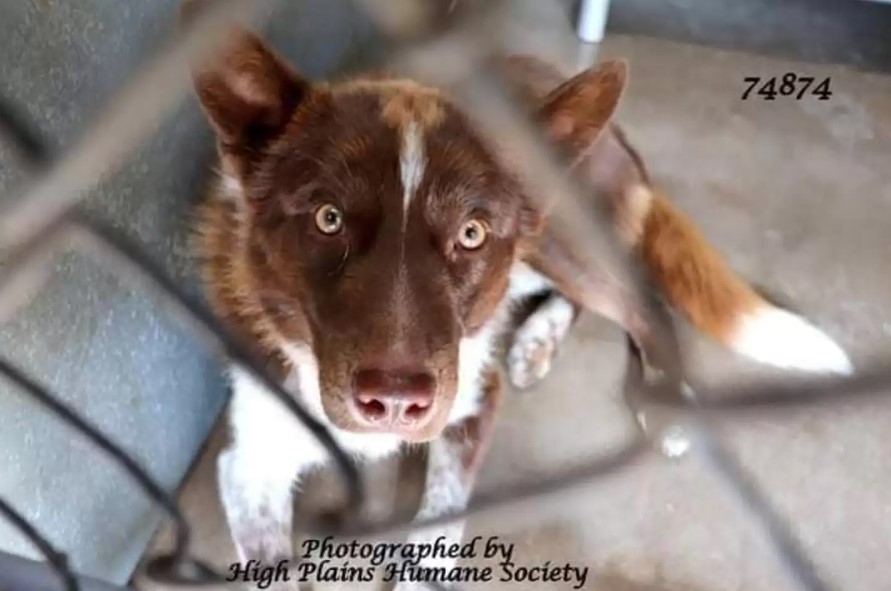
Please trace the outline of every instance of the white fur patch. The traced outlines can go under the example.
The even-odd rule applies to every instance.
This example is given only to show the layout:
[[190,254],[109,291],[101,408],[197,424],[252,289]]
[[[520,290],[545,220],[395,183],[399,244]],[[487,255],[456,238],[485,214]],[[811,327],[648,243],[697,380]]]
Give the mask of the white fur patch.
[[511,300],[519,300],[537,293],[540,293],[554,288],[553,283],[546,277],[525,263],[515,263],[511,271],[508,297]]
[[[462,477],[464,473],[462,462],[463,445],[453,442],[446,438],[440,438],[431,442],[428,448],[428,458],[426,488],[416,519],[421,522],[461,511],[466,508],[470,492]],[[464,534],[465,520],[461,519],[448,524],[414,530],[406,541],[411,544],[433,544],[438,540],[448,546],[460,544]],[[423,568],[433,568],[452,569],[457,563],[457,557],[435,556],[422,559],[418,565]],[[412,591],[431,588],[424,584],[416,582],[399,582],[394,591]]]
[[806,371],[849,374],[853,371],[852,365],[844,350],[826,334],[802,318],[779,308],[765,306],[742,318],[730,344],[733,349],[755,360],[780,367]]
[[493,362],[494,349],[496,341],[505,331],[510,315],[511,305],[528,296],[551,289],[553,285],[548,279],[524,263],[515,263],[510,274],[508,292],[491,319],[474,335],[463,338],[459,345],[458,386],[456,398],[449,417],[449,423],[454,424],[478,412],[482,393],[482,371]]
[[462,338],[459,344],[458,375],[457,393],[449,417],[449,424],[454,424],[477,413],[483,390],[482,371],[493,362],[493,357],[495,342],[504,329],[509,318],[509,307],[506,300],[496,310],[494,316],[474,334],[470,336]]
[[235,177],[229,174],[224,173],[220,177],[219,185],[220,189],[218,195],[228,201],[236,201],[240,202],[244,200],[244,190],[240,181]]
[[415,122],[411,122],[404,128],[400,156],[400,172],[403,189],[403,228],[406,228],[409,206],[416,193],[422,179],[426,165],[426,160],[421,133]]
[[[232,374],[234,392],[230,410],[230,419],[236,446],[250,448],[256,452],[251,455],[258,464],[267,461],[277,463],[287,473],[283,476],[292,478],[294,474],[287,474],[291,466],[308,467],[323,463],[328,459],[327,451],[316,439],[288,410],[278,399],[241,370],[233,369]],[[398,436],[390,434],[356,433],[341,430],[330,423],[322,407],[316,357],[304,346],[288,345],[283,348],[292,360],[296,368],[285,381],[285,389],[294,394],[312,415],[329,429],[335,439],[346,451],[370,458],[380,458],[396,451],[400,443]]]

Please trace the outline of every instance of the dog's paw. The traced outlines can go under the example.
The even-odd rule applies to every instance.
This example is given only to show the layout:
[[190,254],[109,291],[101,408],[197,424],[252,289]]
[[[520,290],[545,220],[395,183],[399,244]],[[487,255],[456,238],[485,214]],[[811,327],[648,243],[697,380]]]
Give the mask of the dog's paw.
[[535,334],[522,335],[518,334],[509,351],[507,362],[508,374],[513,385],[517,388],[523,389],[528,388],[545,377],[549,371],[556,351],[557,340],[554,336],[546,334],[539,335]]
[[507,356],[507,371],[512,384],[517,388],[523,389],[528,388],[545,377],[550,370],[560,342],[564,339],[570,328],[576,312],[569,301],[559,295],[547,301],[528,318],[517,330]]

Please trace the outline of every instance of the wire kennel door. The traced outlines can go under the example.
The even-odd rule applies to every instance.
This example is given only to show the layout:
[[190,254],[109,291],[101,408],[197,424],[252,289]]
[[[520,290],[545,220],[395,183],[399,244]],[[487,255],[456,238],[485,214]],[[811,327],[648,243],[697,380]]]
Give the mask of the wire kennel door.
[[[647,295],[641,272],[618,246],[608,226],[582,209],[579,193],[588,189],[564,174],[497,82],[481,74],[478,66],[492,49],[486,25],[506,3],[493,1],[442,20],[440,10],[453,4],[405,0],[361,0],[362,4],[390,42],[392,66],[429,81],[453,87],[469,113],[525,158],[525,181],[533,195],[558,196],[541,204],[550,208],[552,220],[590,268],[604,270],[619,278],[636,313],[630,319],[630,357],[625,398],[641,429],[627,446],[573,469],[556,473],[547,479],[476,497],[466,511],[419,524],[397,519],[383,523],[366,523],[356,517],[366,495],[359,471],[326,430],[261,369],[263,365],[221,327],[203,305],[186,294],[141,249],[104,224],[82,217],[76,209],[82,195],[122,163],[122,155],[136,148],[157,122],[190,91],[191,83],[183,70],[187,60],[212,53],[232,23],[245,21],[269,7],[271,1],[217,0],[201,11],[174,44],[162,51],[119,92],[99,121],[64,155],[51,161],[30,126],[7,105],[0,105],[0,133],[33,172],[28,186],[0,212],[0,247],[9,259],[0,276],[0,317],[8,317],[44,276],[40,271],[61,249],[73,249],[112,265],[119,273],[159,291],[173,310],[217,351],[265,384],[329,450],[343,480],[346,503],[335,519],[326,519],[327,531],[312,530],[315,535],[381,536],[492,511],[508,511],[521,505],[560,503],[562,491],[627,467],[652,452],[671,454],[686,447],[703,457],[762,526],[779,558],[803,590],[821,591],[833,589],[799,545],[783,517],[774,510],[720,439],[720,422],[795,407],[882,396],[891,391],[891,369],[883,367],[848,378],[732,388],[695,400],[689,395],[673,327],[661,306]],[[191,529],[176,503],[137,462],[101,432],[9,360],[0,360],[0,373],[18,389],[113,459],[172,520],[176,533],[174,551],[152,559],[146,574],[171,586],[219,584],[224,576],[190,555]],[[42,564],[0,553],[0,589],[14,591],[45,589],[108,590],[114,586],[78,576],[68,567],[63,550],[56,548],[10,504],[0,498],[0,511],[46,558]],[[593,287],[582,294],[581,303],[597,308]],[[317,516],[303,516],[297,524],[319,526]]]

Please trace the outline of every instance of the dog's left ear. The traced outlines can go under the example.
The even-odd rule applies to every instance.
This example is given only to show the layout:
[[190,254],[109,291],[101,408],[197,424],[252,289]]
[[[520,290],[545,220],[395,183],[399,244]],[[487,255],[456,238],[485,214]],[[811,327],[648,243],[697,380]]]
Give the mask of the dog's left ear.
[[556,88],[545,97],[538,111],[539,120],[544,124],[548,135],[555,144],[566,151],[573,163],[577,162],[593,144],[614,115],[626,84],[628,67],[626,60],[607,60],[573,77]]

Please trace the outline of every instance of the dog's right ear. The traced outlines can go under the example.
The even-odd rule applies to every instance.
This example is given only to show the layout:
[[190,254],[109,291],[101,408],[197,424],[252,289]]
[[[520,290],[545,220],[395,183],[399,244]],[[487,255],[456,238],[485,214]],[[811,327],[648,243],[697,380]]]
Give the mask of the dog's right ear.
[[237,29],[222,50],[210,60],[195,67],[193,74],[196,91],[203,108],[214,128],[223,151],[241,153],[258,149],[285,126],[309,90],[309,83],[292,70],[282,58],[264,44],[257,35]]

